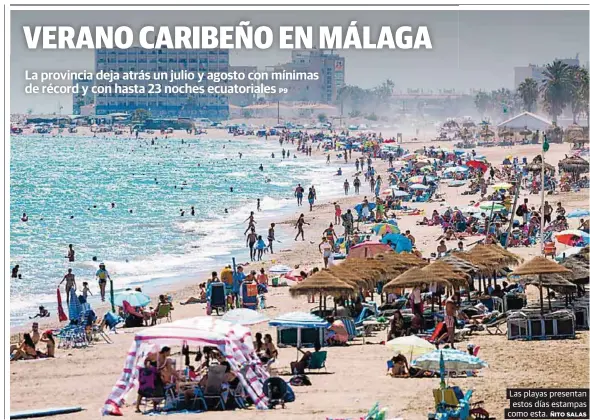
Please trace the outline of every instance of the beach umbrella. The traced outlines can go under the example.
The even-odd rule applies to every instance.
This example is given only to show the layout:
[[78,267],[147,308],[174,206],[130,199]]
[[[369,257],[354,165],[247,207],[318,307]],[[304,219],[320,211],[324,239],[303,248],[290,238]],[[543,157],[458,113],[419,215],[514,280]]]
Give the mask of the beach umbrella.
[[482,202],[480,202],[479,207],[479,208],[485,210],[500,211],[505,208],[502,202],[486,201]]
[[416,158],[416,154],[414,153],[410,153],[412,154],[407,154],[401,157],[402,160],[407,161]]
[[539,276],[538,286],[540,290],[540,300],[541,314],[543,311],[543,294],[542,290],[543,282],[543,276],[557,274],[565,276],[571,276],[572,271],[553,261],[543,257],[539,256],[528,261],[516,268],[513,272],[508,275],[508,277],[517,276],[535,275]]
[[406,192],[398,189],[392,189],[392,193],[393,197],[405,197],[409,196],[409,193]]
[[476,169],[479,169],[485,172],[487,171],[488,167],[486,164],[481,161],[477,160],[471,160],[466,163],[466,166]]
[[78,297],[74,288],[70,288],[70,296],[68,310],[69,318],[71,322],[75,322],[79,320],[82,316],[82,306],[79,301]]
[[408,188],[415,190],[427,190],[429,187],[425,185],[416,183],[417,184],[413,184]]
[[584,247],[579,247],[575,246],[577,247],[571,247],[560,253],[556,255],[555,259],[558,260],[562,260],[567,258],[570,257],[579,255],[582,250],[586,248]]
[[[363,203],[358,203],[354,208],[360,215],[361,212],[363,207]],[[376,204],[373,202],[369,202],[368,204],[369,210],[373,210],[376,208]]]
[[272,266],[272,267],[268,269],[268,272],[274,274],[286,274],[294,270],[290,267],[286,265],[279,264],[279,265]]
[[586,209],[575,209],[567,214],[566,217],[569,218],[577,218],[586,217],[590,216],[590,210]]
[[500,183],[492,185],[492,188],[495,190],[500,190],[502,189],[507,190],[513,187],[513,185],[509,183]]
[[376,225],[371,229],[375,234],[380,235],[384,235],[387,233],[400,233],[400,230],[397,225],[386,223],[380,223]]
[[122,291],[117,293],[114,297],[114,304],[119,307],[123,307],[123,301],[127,301],[132,307],[143,307],[148,305],[151,300],[149,296],[141,292],[131,290],[129,291]]
[[415,335],[405,336],[392,339],[386,343],[386,347],[396,352],[397,351],[402,354],[409,355],[411,361],[414,356],[418,357],[431,352],[436,349],[434,345],[426,340],[420,338]]
[[348,257],[353,258],[365,258],[372,257],[376,254],[386,252],[390,250],[389,246],[385,245],[385,243],[374,241],[368,241],[352,246],[349,250]]
[[453,285],[445,279],[438,276],[432,272],[425,271],[418,267],[414,267],[406,271],[389,282],[385,285],[383,290],[386,292],[400,288],[411,288],[425,284],[434,283],[449,287]]
[[249,325],[253,325],[265,322],[269,320],[267,316],[256,311],[251,309],[243,308],[237,308],[230,311],[223,315],[221,319],[230,323],[248,326]]
[[385,235],[381,240],[381,244],[386,244],[390,241],[392,249],[397,253],[406,252],[412,252],[412,245],[411,241],[407,237],[402,235],[398,233],[390,233]]
[[590,234],[580,230],[569,229],[571,230],[565,230],[554,234],[557,242],[571,246],[578,244],[581,239],[584,245],[590,244]]
[[423,355],[414,360],[411,365],[424,370],[433,371],[441,370],[445,373],[454,372],[460,372],[478,370],[488,366],[487,363],[480,359],[479,357],[470,355],[467,353],[459,350],[451,349],[439,349]]
[[330,270],[325,269],[313,274],[304,280],[289,289],[290,294],[295,297],[304,295],[307,296],[316,294],[325,295],[329,295],[338,297],[342,296],[346,296],[354,293],[355,289],[354,287],[344,281],[341,280]]
[[448,183],[449,188],[450,187],[457,187],[464,186],[466,183],[466,181],[458,180],[454,180]]

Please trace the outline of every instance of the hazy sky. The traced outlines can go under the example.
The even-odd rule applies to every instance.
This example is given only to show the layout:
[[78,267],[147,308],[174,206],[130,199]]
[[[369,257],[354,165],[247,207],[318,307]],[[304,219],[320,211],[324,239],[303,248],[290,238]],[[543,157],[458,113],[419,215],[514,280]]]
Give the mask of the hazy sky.
[[[357,20],[357,26],[379,26],[427,25],[433,46],[433,50],[348,50],[339,52],[346,60],[346,83],[369,88],[390,77],[400,89],[413,88],[436,89],[440,88],[464,90],[475,89],[514,88],[514,66],[524,66],[530,63],[544,64],[556,58],[573,58],[578,52],[582,63],[588,62],[589,40],[589,11],[326,11],[167,11],[11,11],[11,112],[24,112],[30,107],[36,113],[57,111],[60,102],[66,114],[71,110],[71,96],[32,96],[24,94],[24,70],[94,70],[94,50],[27,50],[22,25],[67,25],[72,26],[91,25],[125,25],[137,29],[145,25],[160,26],[236,25],[244,19],[255,25],[266,25],[275,28],[281,25],[348,25],[351,20]],[[272,48],[267,50],[236,50],[230,52],[230,65],[253,65],[261,67],[290,60],[290,51]]]

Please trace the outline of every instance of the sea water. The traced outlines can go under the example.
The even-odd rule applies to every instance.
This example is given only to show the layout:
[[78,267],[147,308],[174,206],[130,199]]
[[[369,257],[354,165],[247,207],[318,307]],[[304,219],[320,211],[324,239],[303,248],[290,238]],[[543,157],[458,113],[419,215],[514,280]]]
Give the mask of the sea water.
[[[12,136],[11,140],[10,229],[11,267],[19,263],[23,279],[11,279],[11,325],[21,324],[36,312],[37,306],[43,305],[55,314],[56,288],[69,267],[73,269],[79,291],[86,280],[95,296],[99,293],[95,278],[98,262],[104,262],[114,282],[115,290],[139,286],[149,293],[151,284],[167,285],[182,278],[194,278],[230,263],[232,255],[243,261],[247,260],[244,221],[251,211],[256,211],[256,199],[261,199],[262,212],[256,214],[257,232],[265,238],[270,223],[296,208],[293,191],[298,182],[307,188],[315,184],[319,199],[334,196],[342,190],[342,177],[333,177],[337,166],[297,154],[294,145],[285,146],[291,157],[282,160],[282,148],[276,140],[232,138],[214,139],[191,137],[184,139],[158,139],[153,146],[148,139],[32,136]],[[288,241],[294,233],[293,227],[279,225],[276,229],[277,240]],[[71,264],[66,257],[69,243],[74,245],[77,260]],[[23,212],[28,213],[28,223],[20,220]],[[190,214],[190,206],[195,208],[195,217]],[[180,217],[180,208],[186,212]]]

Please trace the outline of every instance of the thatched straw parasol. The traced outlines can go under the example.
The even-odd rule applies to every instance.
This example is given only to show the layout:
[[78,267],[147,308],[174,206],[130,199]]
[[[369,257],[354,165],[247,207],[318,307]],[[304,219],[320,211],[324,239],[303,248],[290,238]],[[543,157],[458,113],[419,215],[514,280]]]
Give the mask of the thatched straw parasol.
[[392,291],[397,288],[413,287],[422,285],[424,283],[428,284],[433,283],[442,284],[448,287],[452,286],[450,282],[437,276],[430,272],[426,272],[422,269],[415,267],[405,272],[388,283],[384,287],[384,291],[387,292]]
[[580,157],[566,157],[566,158],[558,162],[558,167],[565,172],[575,174],[580,174],[589,172],[590,164],[586,160]]
[[566,128],[564,142],[577,144],[588,143],[589,141],[588,130],[582,127],[577,124],[573,124]]
[[457,272],[455,268],[451,265],[441,260],[438,260],[421,269],[422,271],[430,273],[434,275],[439,278],[443,279],[451,283],[454,288],[458,289],[462,286],[468,286],[468,276],[461,271]]
[[523,258],[511,252],[496,244],[488,244],[490,245],[485,245],[487,248],[503,256],[505,259],[504,261],[509,265],[519,264],[523,262]]
[[[537,155],[526,167],[529,171],[536,172],[540,172],[542,169],[542,159],[541,155]],[[545,162],[545,171],[553,172],[555,171],[555,167]]]
[[441,260],[450,265],[454,267],[454,271],[458,270],[466,274],[473,274],[478,271],[478,267],[474,264],[456,257],[456,254],[451,254],[442,258]]
[[572,271],[553,261],[540,256],[538,256],[518,267],[508,276],[510,277],[515,276],[538,275],[538,286],[540,290],[540,297],[541,315],[543,312],[543,301],[542,288],[544,284],[543,279],[543,275],[554,275],[554,274],[571,277]]
[[364,288],[362,289],[368,290],[370,286],[368,281],[363,277],[362,272],[348,268],[340,266],[335,266],[330,269],[331,273],[339,279],[351,285],[357,289]]
[[564,267],[572,271],[571,278],[573,283],[578,284],[583,284],[588,283],[590,275],[590,270],[588,266],[588,262],[577,258],[572,257],[568,257],[563,260],[560,264]]
[[478,244],[472,249],[468,253],[479,257],[485,260],[491,260],[499,263],[505,266],[514,265],[518,264],[522,262],[522,258],[508,251],[503,250],[501,247],[489,245]]
[[293,297],[305,295],[307,296],[312,295],[317,293],[320,294],[320,310],[321,308],[321,295],[325,296],[329,295],[335,297],[347,296],[353,294],[356,288],[334,276],[329,270],[322,270],[310,276],[297,285],[291,287],[289,291]]

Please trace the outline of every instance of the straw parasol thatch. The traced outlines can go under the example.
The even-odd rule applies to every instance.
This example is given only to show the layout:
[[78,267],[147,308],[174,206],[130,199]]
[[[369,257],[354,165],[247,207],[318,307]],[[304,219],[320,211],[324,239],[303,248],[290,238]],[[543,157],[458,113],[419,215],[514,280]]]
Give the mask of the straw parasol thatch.
[[499,262],[497,257],[495,258],[487,258],[481,254],[475,254],[471,252],[460,252],[452,254],[457,258],[463,260],[475,265],[482,274],[491,274],[496,271],[502,268],[503,264]]
[[543,297],[542,288],[544,284],[544,280],[543,279],[544,275],[552,275],[571,276],[572,272],[565,267],[553,261],[543,257],[537,256],[531,260],[517,267],[508,277],[517,276],[538,275],[538,286],[540,290],[540,297],[541,315],[543,311]]
[[568,257],[563,260],[560,264],[564,267],[572,271],[571,278],[573,283],[579,284],[588,283],[590,275],[590,270],[588,266],[588,261],[584,261],[580,259],[572,257]]
[[353,294],[356,288],[339,279],[328,270],[322,270],[310,276],[298,284],[290,288],[290,292],[292,296],[298,296],[318,293],[326,295],[330,295],[339,297],[345,295]]
[[467,253],[478,256],[482,259],[495,261],[503,266],[515,265],[520,263],[523,259],[508,251],[503,250],[501,247],[489,245],[478,244],[472,249]]
[[[351,269],[340,266],[335,266],[330,269],[331,273],[339,279],[351,285],[357,289],[362,288],[368,290],[370,286],[368,281],[364,278],[361,272],[356,270]],[[373,284],[370,285],[373,286]]]
[[468,286],[468,276],[461,271],[457,272],[455,268],[449,264],[441,260],[438,260],[421,269],[423,272],[427,272],[432,274],[439,278],[448,281],[456,290],[462,286]]
[[478,267],[474,264],[462,259],[457,258],[456,254],[450,254],[445,256],[441,260],[450,265],[453,266],[455,271],[459,270],[466,274],[473,274],[478,271]]
[[384,287],[384,291],[388,292],[398,288],[421,286],[424,283],[433,283],[442,284],[448,287],[452,285],[450,282],[437,276],[434,273],[426,272],[422,269],[415,267],[405,272],[388,283]]
[[509,265],[519,264],[523,262],[523,258],[511,252],[496,244],[490,244],[485,247],[505,257],[505,262]]
[[573,124],[566,128],[564,142],[577,144],[588,143],[589,141],[588,130],[582,127],[577,124]]
[[568,158],[566,154],[566,158],[558,162],[558,167],[565,172],[575,174],[587,173],[589,171],[590,165],[586,160],[580,157],[573,156]]

